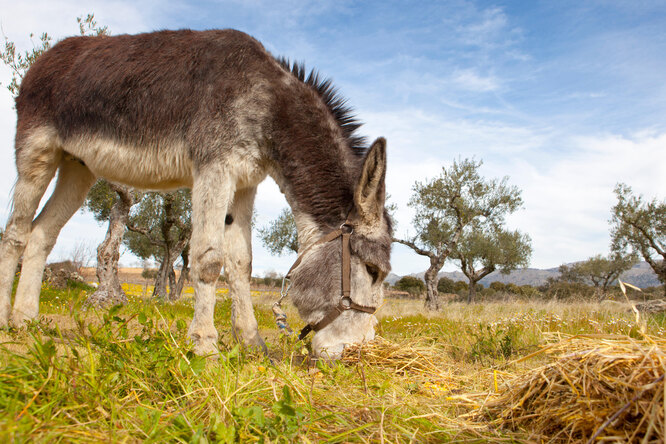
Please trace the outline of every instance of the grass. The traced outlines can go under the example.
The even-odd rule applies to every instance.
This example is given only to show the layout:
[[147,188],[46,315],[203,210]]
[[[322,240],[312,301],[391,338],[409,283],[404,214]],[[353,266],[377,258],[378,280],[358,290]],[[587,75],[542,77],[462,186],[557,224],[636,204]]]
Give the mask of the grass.
[[[343,362],[311,365],[307,359],[309,342],[299,343],[278,333],[269,308],[278,295],[270,292],[253,292],[257,319],[268,344],[270,358],[235,344],[230,331],[230,302],[226,290],[220,289],[214,317],[220,333],[220,359],[208,360],[193,355],[185,333],[192,314],[191,289],[178,304],[158,304],[144,297],[146,290],[138,285],[125,286],[131,303],[108,311],[84,311],[81,305],[91,287],[71,284],[65,291],[43,287],[39,320],[22,330],[0,331],[0,442],[443,442],[530,441],[529,430],[508,430],[465,419],[515,375],[543,365],[551,358],[537,350],[561,336],[588,334],[611,334],[639,338],[642,334],[631,313],[621,305],[532,303],[449,304],[438,314],[423,314],[420,301],[390,300],[380,309],[378,332],[382,339],[370,345],[348,349]],[[664,335],[665,316],[655,315],[647,319],[647,334]],[[286,309],[293,329],[303,326],[292,306]]]

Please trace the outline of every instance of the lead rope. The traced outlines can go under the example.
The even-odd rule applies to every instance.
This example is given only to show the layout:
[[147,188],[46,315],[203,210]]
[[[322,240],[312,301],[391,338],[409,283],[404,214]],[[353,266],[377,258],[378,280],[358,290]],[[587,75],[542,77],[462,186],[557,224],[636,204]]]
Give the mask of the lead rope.
[[328,242],[336,238],[342,234],[342,230],[338,229],[324,236],[302,252],[283,278],[280,294],[280,298],[273,304],[272,309],[275,319],[275,321],[279,329],[289,336],[293,334],[293,331],[288,324],[286,314],[282,308],[281,303],[283,299],[287,297],[291,285],[290,278],[291,273],[300,263],[304,255],[312,248],[317,245]]
[[287,336],[291,336],[293,333],[293,331],[288,324],[287,320],[287,316],[281,306],[281,303],[284,298],[287,297],[291,282],[287,283],[288,279],[285,274],[282,281],[282,285],[280,293],[281,295],[279,299],[273,304],[272,309],[275,319],[275,321],[280,330],[284,332]]

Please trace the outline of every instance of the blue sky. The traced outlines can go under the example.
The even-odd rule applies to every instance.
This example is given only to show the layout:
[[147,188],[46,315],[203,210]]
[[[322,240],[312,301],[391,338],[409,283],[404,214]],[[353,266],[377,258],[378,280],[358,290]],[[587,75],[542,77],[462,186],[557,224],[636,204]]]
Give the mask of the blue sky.
[[[524,207],[508,219],[510,227],[529,233],[533,240],[532,267],[552,267],[608,251],[608,224],[614,183],[622,180],[647,197],[665,198],[666,182],[666,6],[662,1],[554,1],[506,2],[444,1],[208,1],[184,2],[138,1],[12,1],[0,0],[0,19],[4,34],[23,48],[30,48],[29,33],[47,31],[57,38],[77,33],[76,17],[91,12],[115,34],[179,28],[204,29],[234,27],[255,36],[273,53],[299,60],[331,77],[365,124],[361,131],[369,137],[386,136],[389,149],[388,191],[399,208],[397,235],[409,237],[412,213],[406,205],[414,182],[435,176],[456,157],[483,159],[482,173],[488,177],[510,176],[510,182],[523,190]],[[6,219],[11,185],[15,178],[12,149],[15,118],[9,93],[0,90],[0,218]],[[51,258],[66,257],[78,241],[95,245],[105,234],[89,215],[79,213],[65,228]],[[258,223],[263,226],[287,205],[270,179],[261,186],[257,200]],[[393,267],[398,275],[425,270],[427,262],[403,246],[394,246]],[[255,273],[260,275],[268,270],[285,271],[294,257],[271,258],[255,240]],[[6,85],[10,73],[1,67],[0,82]],[[126,253],[121,260],[130,263],[135,260]]]

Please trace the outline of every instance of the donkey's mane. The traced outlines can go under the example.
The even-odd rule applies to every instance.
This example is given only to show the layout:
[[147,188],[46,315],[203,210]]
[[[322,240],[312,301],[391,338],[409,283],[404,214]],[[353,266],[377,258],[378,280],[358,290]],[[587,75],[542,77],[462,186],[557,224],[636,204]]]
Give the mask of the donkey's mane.
[[306,69],[304,63],[292,62],[282,56],[276,59],[281,66],[286,70],[292,73],[298,80],[311,87],[321,98],[335,119],[341,129],[346,140],[353,153],[360,156],[364,156],[368,149],[367,141],[365,137],[358,135],[357,130],[362,124],[356,117],[352,108],[347,104],[347,100],[341,96],[338,90],[332,83],[331,79],[322,77],[316,69],[312,69],[306,76]]

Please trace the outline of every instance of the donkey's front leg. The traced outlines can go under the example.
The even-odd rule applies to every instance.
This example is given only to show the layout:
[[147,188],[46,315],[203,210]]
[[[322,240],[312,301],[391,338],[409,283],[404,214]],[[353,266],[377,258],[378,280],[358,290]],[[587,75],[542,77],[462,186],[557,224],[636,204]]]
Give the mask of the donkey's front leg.
[[235,195],[233,203],[225,221],[225,259],[224,266],[226,275],[228,279],[232,301],[232,311],[231,315],[232,329],[235,338],[250,346],[258,348],[267,354],[266,346],[258,331],[258,325],[254,314],[250,292],[250,283],[252,266],[251,231],[251,222],[256,191],[256,187],[238,190]]
[[190,256],[193,260],[191,274],[195,295],[194,315],[188,333],[195,345],[194,352],[200,355],[214,355],[218,353],[217,344],[218,334],[214,324],[215,290],[223,262],[224,221],[234,188],[223,167],[209,164],[195,174],[192,190],[192,234],[190,244]]

